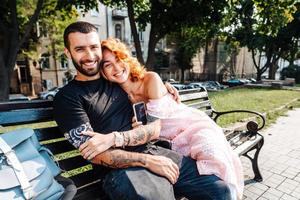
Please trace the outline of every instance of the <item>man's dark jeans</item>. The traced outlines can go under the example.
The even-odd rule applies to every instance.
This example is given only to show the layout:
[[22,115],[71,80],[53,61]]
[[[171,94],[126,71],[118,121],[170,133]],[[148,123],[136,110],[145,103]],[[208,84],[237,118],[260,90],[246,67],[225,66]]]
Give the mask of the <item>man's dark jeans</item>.
[[[111,199],[122,200],[149,199],[147,200],[168,200],[175,199],[174,193],[177,196],[183,196],[191,200],[231,200],[229,189],[227,185],[215,175],[199,175],[195,161],[188,157],[175,158],[169,152],[166,156],[171,158],[174,162],[179,164],[180,168],[180,175],[177,183],[173,185],[165,178],[154,174],[144,168],[138,167],[116,170],[111,171],[104,179],[103,187],[105,191]],[[150,153],[154,154],[158,153],[151,150]],[[158,154],[162,155],[160,151]]]

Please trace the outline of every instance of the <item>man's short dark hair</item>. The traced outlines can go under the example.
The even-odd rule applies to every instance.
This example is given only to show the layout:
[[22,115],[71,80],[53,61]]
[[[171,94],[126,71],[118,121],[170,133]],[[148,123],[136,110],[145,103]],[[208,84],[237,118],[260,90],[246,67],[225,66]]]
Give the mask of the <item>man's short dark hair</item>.
[[70,33],[81,32],[79,33],[84,33],[97,32],[97,28],[94,25],[87,22],[82,21],[78,21],[71,24],[65,29],[64,34],[64,43],[65,47],[69,49],[70,43],[69,44],[69,39],[68,37]]

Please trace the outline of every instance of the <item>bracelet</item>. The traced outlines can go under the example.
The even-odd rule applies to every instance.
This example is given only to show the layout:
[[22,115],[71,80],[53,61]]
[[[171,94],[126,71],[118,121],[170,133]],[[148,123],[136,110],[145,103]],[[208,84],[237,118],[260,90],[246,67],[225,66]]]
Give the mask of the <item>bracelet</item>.
[[122,133],[118,132],[114,131],[116,132],[113,132],[113,133],[115,137],[114,143],[114,147],[124,147],[124,135]]

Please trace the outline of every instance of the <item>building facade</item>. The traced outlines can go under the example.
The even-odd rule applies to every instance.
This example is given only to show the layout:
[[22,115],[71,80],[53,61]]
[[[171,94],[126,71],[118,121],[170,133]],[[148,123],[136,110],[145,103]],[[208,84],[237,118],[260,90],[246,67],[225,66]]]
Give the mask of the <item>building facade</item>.
[[[27,58],[23,55],[19,55],[11,82],[11,89],[10,93],[22,93],[29,96],[38,94],[39,92],[50,89],[54,87],[60,87],[64,85],[68,82],[70,76],[74,75],[76,71],[71,60],[69,60],[65,57],[63,52],[58,52],[54,54],[46,47],[52,45],[46,31],[39,31],[40,33],[39,37],[42,45],[39,46],[37,51],[40,53],[38,61],[33,61]],[[126,9],[115,9],[107,7],[99,3],[98,8],[85,12],[78,11],[79,15],[78,21],[86,21],[92,23],[97,29],[101,40],[111,37],[119,38],[122,41],[127,44],[131,50],[133,55],[135,55],[135,49],[129,21]],[[150,29],[148,25],[145,30],[139,32],[139,36],[143,55],[145,59],[148,51],[148,41]],[[42,28],[37,25],[37,29]]]

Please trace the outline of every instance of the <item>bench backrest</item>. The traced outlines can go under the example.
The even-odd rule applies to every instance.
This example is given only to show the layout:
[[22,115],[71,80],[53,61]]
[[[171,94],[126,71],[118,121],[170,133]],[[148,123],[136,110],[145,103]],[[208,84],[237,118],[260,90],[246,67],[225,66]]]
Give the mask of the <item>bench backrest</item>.
[[[62,133],[59,130],[56,124],[53,120],[53,101],[37,100],[38,101],[18,102],[12,102],[0,103],[0,125],[4,127],[20,125],[21,126],[30,126],[30,124],[39,122],[32,126],[38,126],[34,130],[40,142],[50,149],[56,157],[61,168],[68,172],[66,173],[74,182],[78,189],[78,194],[84,196],[84,198],[88,198],[89,193],[93,194],[96,187],[100,194],[100,188],[98,184],[99,180],[93,173],[91,165],[79,155],[78,151],[64,138]],[[78,173],[79,171],[83,173]]]
[[186,104],[191,107],[202,110],[203,111],[208,115],[211,117],[212,117],[213,113],[213,108],[209,99],[208,94],[205,88],[200,87],[200,88],[195,89],[191,89],[179,91],[180,97],[182,102]]

